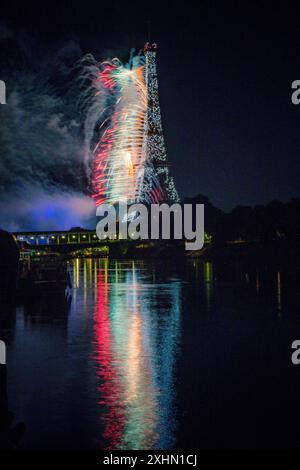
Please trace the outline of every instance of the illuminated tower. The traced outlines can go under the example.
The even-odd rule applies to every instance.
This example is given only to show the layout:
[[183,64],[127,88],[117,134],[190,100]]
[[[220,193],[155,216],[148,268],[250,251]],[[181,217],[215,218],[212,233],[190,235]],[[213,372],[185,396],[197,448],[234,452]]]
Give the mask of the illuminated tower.
[[[149,190],[154,193],[154,199],[160,202],[167,202],[171,203],[180,201],[178,195],[173,179],[170,175],[163,134],[159,101],[158,84],[156,61],[157,46],[155,43],[151,44],[147,42],[144,47],[145,63],[145,80],[147,91],[147,113],[145,121],[145,132],[146,160],[150,165],[145,167],[145,175],[143,192],[148,192]],[[154,172],[154,178],[149,177],[146,172]],[[150,188],[145,186],[150,181],[154,187]],[[155,180],[157,183],[157,187],[155,187]]]

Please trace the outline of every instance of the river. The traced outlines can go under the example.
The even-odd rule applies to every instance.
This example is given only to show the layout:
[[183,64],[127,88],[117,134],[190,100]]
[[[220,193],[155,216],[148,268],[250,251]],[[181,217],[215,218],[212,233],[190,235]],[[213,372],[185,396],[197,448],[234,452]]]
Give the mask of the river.
[[171,449],[290,447],[299,446],[299,388],[300,368],[291,363],[291,343],[300,337],[300,290],[294,273],[266,267],[248,267],[235,263],[217,265],[208,261],[187,260],[179,264],[169,261],[92,260],[76,259],[71,264],[73,283],[72,301],[68,304],[60,293],[42,293],[31,302],[17,304],[15,316],[6,327],[9,407],[15,414],[16,420],[26,424],[22,447],[32,449]]

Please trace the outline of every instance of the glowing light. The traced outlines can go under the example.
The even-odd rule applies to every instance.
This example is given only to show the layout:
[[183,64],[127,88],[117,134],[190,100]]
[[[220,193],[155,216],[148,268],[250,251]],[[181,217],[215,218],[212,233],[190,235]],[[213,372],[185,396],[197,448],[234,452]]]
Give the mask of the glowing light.
[[131,156],[131,152],[128,152],[128,151],[124,153],[124,160],[128,171],[128,175],[131,176],[133,176],[133,165]]
[[94,164],[93,179],[94,197],[97,205],[104,202],[113,204],[122,199],[133,201],[139,199],[141,186],[144,174],[145,154],[143,150],[144,129],[147,105],[147,97],[144,79],[143,67],[141,64],[130,70],[118,62],[112,64],[104,63],[97,79],[97,86],[103,91],[110,94],[112,101],[111,109],[112,115],[108,123],[107,118],[101,125],[101,137],[94,151]]

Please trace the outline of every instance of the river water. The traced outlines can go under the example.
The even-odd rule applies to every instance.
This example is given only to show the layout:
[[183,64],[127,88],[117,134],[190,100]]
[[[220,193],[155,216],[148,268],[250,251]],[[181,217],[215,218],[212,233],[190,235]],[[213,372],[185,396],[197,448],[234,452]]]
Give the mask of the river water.
[[293,272],[265,267],[247,267],[235,263],[218,265],[191,259],[178,265],[169,261],[129,261],[75,259],[71,264],[73,283],[72,301],[68,304],[60,293],[42,293],[33,301],[17,305],[15,317],[7,328],[8,393],[10,409],[15,413],[16,420],[26,424],[22,447],[32,449],[172,449],[288,447],[299,447],[299,388],[300,368],[291,363],[291,343],[300,337],[300,290]]

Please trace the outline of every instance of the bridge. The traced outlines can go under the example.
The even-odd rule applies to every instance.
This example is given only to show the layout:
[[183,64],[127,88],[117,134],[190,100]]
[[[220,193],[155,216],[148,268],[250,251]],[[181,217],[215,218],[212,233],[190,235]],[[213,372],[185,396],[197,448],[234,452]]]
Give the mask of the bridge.
[[[29,250],[40,252],[46,251],[62,253],[69,253],[76,252],[84,254],[106,255],[110,252],[112,253],[116,247],[118,240],[99,239],[95,231],[91,230],[72,230],[68,231],[39,231],[17,232],[13,233],[15,240]],[[112,249],[112,245],[114,245],[114,249]]]
[[12,233],[16,241],[26,243],[32,247],[42,247],[56,245],[93,245],[106,243],[110,240],[103,239],[99,239],[95,231],[89,230],[72,230],[68,231],[47,231],[39,232],[35,231],[29,232],[18,232]]
[[125,240],[120,239],[116,235],[116,239],[112,240],[105,238],[99,239],[95,231],[91,230],[72,230],[68,231],[44,231],[16,232],[12,234],[17,242],[24,245],[30,250],[41,252],[46,251],[69,254],[86,255],[121,257],[129,255],[134,256],[146,256],[150,255],[155,256],[162,252],[166,252],[176,250],[177,256],[184,248],[184,244],[182,241],[144,240]]

